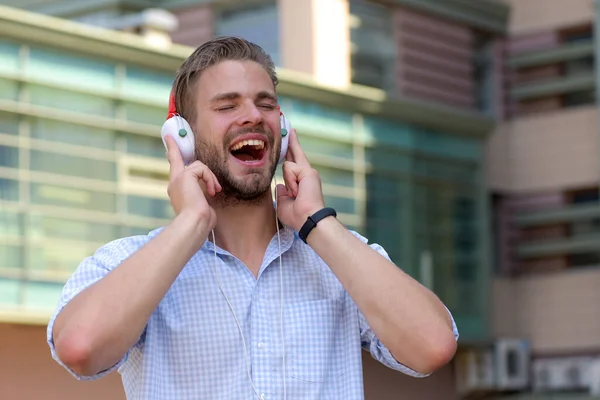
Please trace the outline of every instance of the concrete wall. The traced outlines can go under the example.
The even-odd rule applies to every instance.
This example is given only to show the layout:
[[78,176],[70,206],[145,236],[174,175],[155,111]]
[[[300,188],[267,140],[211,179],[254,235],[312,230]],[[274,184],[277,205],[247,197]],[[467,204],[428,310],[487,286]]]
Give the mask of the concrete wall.
[[[62,400],[125,400],[119,373],[114,373],[97,381],[81,382],[75,379],[52,359],[45,338],[45,326],[12,325],[0,324],[0,398],[8,400],[31,400],[35,399]],[[364,352],[365,400],[394,400],[398,399],[425,400],[453,400],[452,368],[449,366],[426,379],[415,379],[391,370],[372,359],[370,355]]]
[[523,337],[531,340],[533,352],[539,354],[555,354],[600,353],[600,272],[600,268],[588,270],[576,270],[568,272],[540,274],[515,279],[495,278],[493,282],[492,295],[492,331],[495,336]]
[[0,324],[0,398],[10,400],[54,399],[59,400],[125,400],[119,374],[113,374],[101,380],[90,382],[80,382],[75,379],[52,359],[50,352],[45,340],[45,327],[37,326]]
[[593,4],[594,0],[503,0],[503,2],[511,6],[511,13],[509,21],[509,29],[512,34],[527,34],[544,30],[567,27],[592,21],[594,9]]
[[598,111],[595,105],[563,110],[559,113],[543,114],[511,120],[500,124],[490,137],[487,143],[486,149],[488,184],[491,189],[503,192],[522,193],[534,191],[558,190],[590,186],[596,184],[600,178],[598,118]]

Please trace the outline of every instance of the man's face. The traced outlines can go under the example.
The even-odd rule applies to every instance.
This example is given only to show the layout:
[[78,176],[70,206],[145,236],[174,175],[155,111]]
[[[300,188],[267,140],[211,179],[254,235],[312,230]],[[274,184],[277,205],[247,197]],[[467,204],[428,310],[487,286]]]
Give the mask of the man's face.
[[261,65],[252,61],[224,61],[206,69],[201,75],[195,87],[197,116],[195,126],[197,159],[207,165],[216,176],[223,189],[221,193],[222,200],[229,202],[248,202],[261,198],[270,188],[270,184],[276,168],[281,144],[280,131],[280,118],[274,86],[268,74]]

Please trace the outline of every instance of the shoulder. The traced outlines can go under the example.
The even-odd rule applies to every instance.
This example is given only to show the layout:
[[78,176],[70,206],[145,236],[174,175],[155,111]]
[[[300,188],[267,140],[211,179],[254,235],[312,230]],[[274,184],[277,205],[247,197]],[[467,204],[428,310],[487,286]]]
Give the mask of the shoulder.
[[113,267],[120,263],[137,251],[160,233],[164,228],[161,227],[151,231],[147,234],[143,235],[137,235],[119,238],[111,241],[101,246],[90,256],[85,259],[82,264],[92,263],[101,264],[109,268]]
[[348,229],[350,233],[351,233],[360,240],[364,243],[366,244],[378,253],[388,259],[390,259],[390,258],[387,252],[380,244],[371,242],[364,236],[355,231]]

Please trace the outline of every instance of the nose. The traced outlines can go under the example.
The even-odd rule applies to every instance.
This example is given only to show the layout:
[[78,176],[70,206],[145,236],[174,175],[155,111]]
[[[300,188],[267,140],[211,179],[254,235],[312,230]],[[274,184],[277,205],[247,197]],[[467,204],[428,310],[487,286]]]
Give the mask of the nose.
[[243,126],[244,125],[257,125],[263,122],[263,117],[261,112],[254,103],[245,105],[243,108],[239,120],[239,124]]

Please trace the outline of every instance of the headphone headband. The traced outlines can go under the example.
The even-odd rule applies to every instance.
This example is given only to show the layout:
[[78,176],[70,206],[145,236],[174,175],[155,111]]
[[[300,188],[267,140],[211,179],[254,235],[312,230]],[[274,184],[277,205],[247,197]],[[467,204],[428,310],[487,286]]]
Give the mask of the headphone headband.
[[167,119],[168,119],[176,115],[178,115],[176,108],[175,102],[175,98],[173,92],[171,91],[169,99],[169,103],[168,114]]

